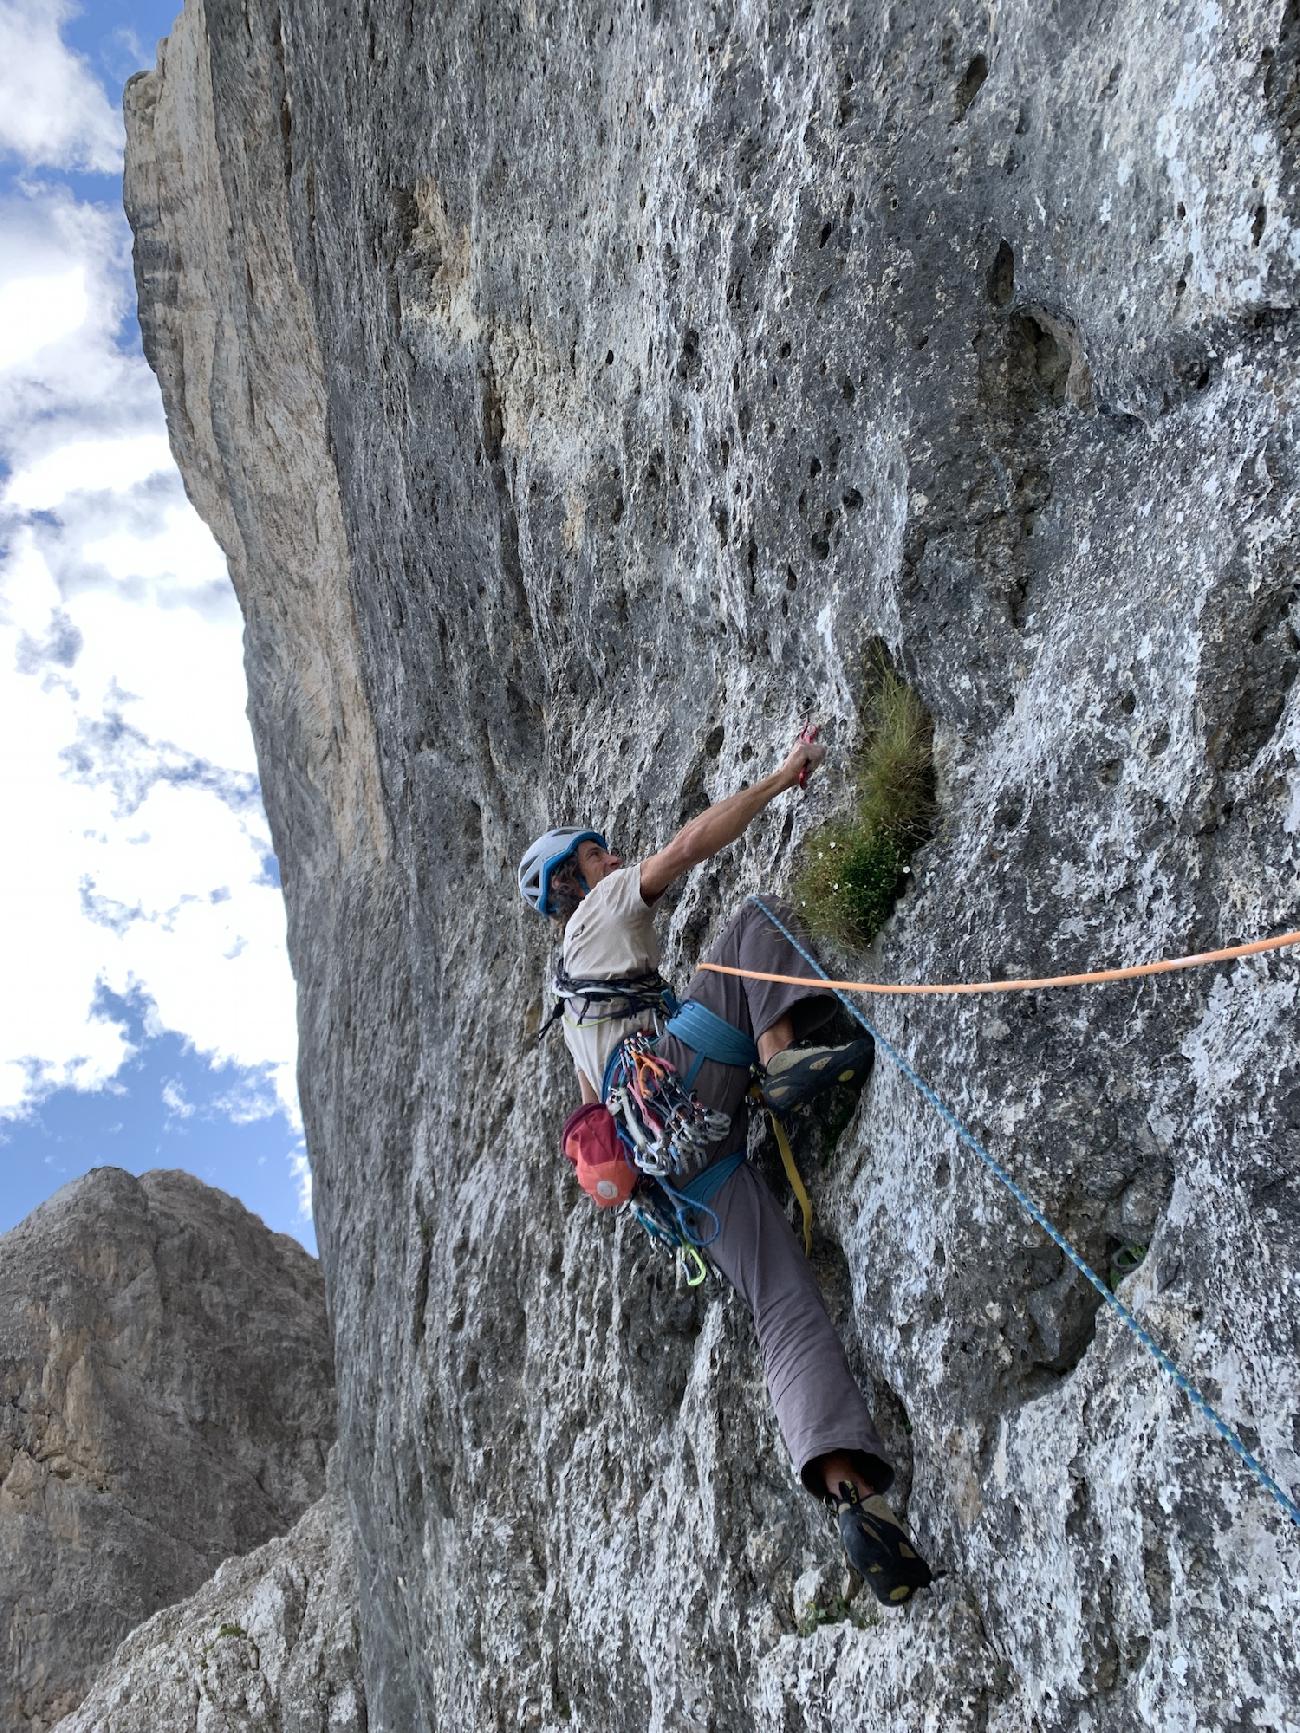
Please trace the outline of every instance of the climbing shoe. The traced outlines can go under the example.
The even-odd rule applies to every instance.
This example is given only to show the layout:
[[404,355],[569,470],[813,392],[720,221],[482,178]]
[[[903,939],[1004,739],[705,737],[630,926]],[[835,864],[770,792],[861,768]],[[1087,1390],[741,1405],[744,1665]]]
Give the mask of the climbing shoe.
[[791,1048],[777,1054],[767,1063],[762,1088],[763,1099],[768,1106],[778,1111],[800,1105],[836,1085],[858,1088],[865,1082],[874,1061],[874,1042],[869,1035],[843,1046]]
[[833,1503],[845,1552],[851,1565],[860,1573],[881,1604],[898,1607],[910,1600],[917,1589],[931,1584],[931,1570],[915,1550],[908,1532],[880,1495],[873,1494],[863,1499],[849,1482],[841,1482]]

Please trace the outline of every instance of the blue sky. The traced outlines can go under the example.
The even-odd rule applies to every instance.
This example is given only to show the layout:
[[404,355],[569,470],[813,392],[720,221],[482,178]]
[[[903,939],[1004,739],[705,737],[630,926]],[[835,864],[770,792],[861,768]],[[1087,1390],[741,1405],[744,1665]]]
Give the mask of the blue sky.
[[241,623],[220,552],[189,506],[167,448],[158,389],[141,356],[121,191],[121,87],[133,71],[150,67],[177,7],[103,0],[82,11],[68,0],[0,0],[0,802],[7,819],[0,859],[0,947],[7,991],[0,998],[0,1233],[56,1189],[94,1165],[187,1167],[314,1250],[309,1181],[297,1108],[293,990],[284,949],[284,912],[245,713]]

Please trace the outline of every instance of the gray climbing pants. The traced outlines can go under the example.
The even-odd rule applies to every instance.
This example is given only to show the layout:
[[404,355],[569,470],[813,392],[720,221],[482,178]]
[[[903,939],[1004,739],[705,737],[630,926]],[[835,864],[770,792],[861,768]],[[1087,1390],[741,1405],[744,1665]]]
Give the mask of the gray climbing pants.
[[[748,1305],[754,1319],[767,1385],[779,1426],[797,1472],[809,1491],[820,1497],[825,1489],[811,1464],[831,1451],[856,1457],[863,1476],[883,1492],[894,1474],[823,1302],[817,1280],[783,1212],[761,1177],[743,1163],[708,1202],[720,1223],[718,1235],[707,1247],[708,1256]],[[829,993],[696,970],[686,994],[756,1040],[785,1014],[793,1019],[796,1041],[805,1038],[832,1014],[835,1002]],[[808,974],[807,964],[755,903],[747,901],[722,932],[704,959],[734,967],[789,974]],[[732,1116],[732,1130],[709,1158],[713,1160],[744,1146],[747,1136],[749,1075],[745,1069],[705,1059],[692,1086],[702,1103]],[[657,1051],[683,1074],[695,1060],[694,1049],[666,1035]],[[792,931],[799,931],[790,907],[765,894],[763,899]]]

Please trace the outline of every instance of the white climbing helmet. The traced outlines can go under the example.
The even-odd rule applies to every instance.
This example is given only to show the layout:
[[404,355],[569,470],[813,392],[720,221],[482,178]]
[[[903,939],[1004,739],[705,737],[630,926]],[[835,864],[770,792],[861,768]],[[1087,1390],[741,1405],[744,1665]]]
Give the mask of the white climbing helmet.
[[588,840],[594,841],[603,849],[609,849],[604,836],[592,830],[575,827],[560,827],[548,831],[534,841],[521,859],[518,878],[521,896],[543,916],[551,913],[548,906],[550,880],[556,869],[573,856],[581,843]]

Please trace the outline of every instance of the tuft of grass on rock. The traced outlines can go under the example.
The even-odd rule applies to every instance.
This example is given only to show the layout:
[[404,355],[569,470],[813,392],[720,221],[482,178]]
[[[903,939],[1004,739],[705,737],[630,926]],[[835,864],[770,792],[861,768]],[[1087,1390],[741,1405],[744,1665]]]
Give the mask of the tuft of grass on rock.
[[847,1623],[860,1630],[872,1628],[879,1622],[875,1609],[857,1600],[837,1597],[825,1605],[817,1605],[809,1608],[797,1625],[797,1634],[804,1639],[810,1637],[821,1627]]
[[892,912],[912,853],[929,835],[935,813],[931,721],[915,692],[896,674],[880,651],[871,659],[864,715],[864,735],[852,768],[853,806],[848,814],[828,822],[808,837],[793,888],[793,899],[810,931],[854,948],[865,948]]

